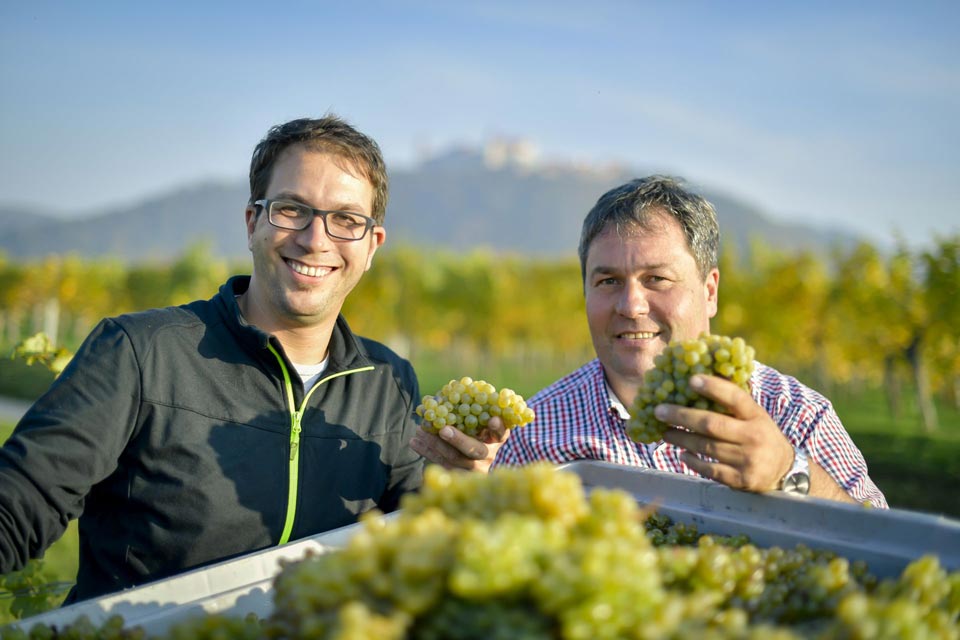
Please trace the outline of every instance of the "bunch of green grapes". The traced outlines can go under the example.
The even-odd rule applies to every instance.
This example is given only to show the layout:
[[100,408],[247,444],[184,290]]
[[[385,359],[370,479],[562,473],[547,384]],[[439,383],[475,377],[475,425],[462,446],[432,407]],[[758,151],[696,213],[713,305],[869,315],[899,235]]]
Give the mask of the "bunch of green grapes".
[[16,627],[0,627],[0,640],[145,640],[148,636],[142,627],[137,626],[130,628],[125,626],[123,617],[119,615],[112,615],[100,624],[93,623],[87,616],[82,615],[71,623],[60,627],[54,627],[41,624],[32,625],[27,631]]
[[557,520],[567,527],[587,516],[589,509],[578,474],[559,474],[549,465],[537,464],[527,466],[523,474],[512,473],[508,468],[499,468],[496,482],[489,482],[486,474],[472,473],[463,476],[439,472],[431,466],[425,470],[422,487],[419,492],[406,494],[403,498],[403,508],[409,513],[419,513],[435,509],[454,519],[473,519],[491,521],[497,519],[505,512],[522,513],[547,522]]
[[626,427],[629,437],[636,442],[651,443],[659,441],[669,426],[654,417],[654,409],[658,404],[667,403],[721,412],[726,412],[722,406],[705,398],[689,386],[689,378],[696,374],[716,375],[732,381],[744,390],[749,390],[749,382],[754,369],[754,349],[746,344],[742,338],[702,334],[696,339],[671,341],[654,360],[654,368],[645,373],[644,381],[629,411],[631,416]]
[[398,640],[509,638],[583,640],[597,638],[811,638],[902,637],[955,638],[960,610],[960,573],[947,573],[931,555],[909,564],[900,577],[879,583],[861,563],[852,563],[832,552],[806,548],[757,548],[745,536],[719,537],[699,533],[694,525],[678,523],[642,508],[625,491],[596,489],[586,494],[577,475],[537,465],[520,468],[502,468],[489,475],[456,473],[429,466],[422,491],[405,497],[398,517],[389,521],[365,516],[363,529],[342,549],[287,567],[276,580],[275,612],[265,626],[269,638],[311,637],[340,640],[373,637]]
[[284,569],[275,582],[275,611],[265,627],[270,637],[422,639],[431,638],[611,638],[624,636],[654,610],[662,595],[656,568],[657,554],[646,536],[640,509],[627,492],[594,490],[588,497],[577,475],[557,472],[546,464],[502,469],[489,475],[453,473],[436,466],[427,467],[422,491],[405,497],[397,516],[390,520],[366,516],[361,529],[338,551],[313,557]]
[[[422,491],[405,496],[397,515],[389,520],[370,513],[342,548],[286,564],[273,582],[274,608],[268,619],[234,618],[222,614],[195,618],[171,628],[161,639],[274,640],[313,638],[320,640],[463,640],[498,639],[561,640],[685,638],[747,639],[960,638],[960,572],[945,570],[934,555],[923,556],[908,565],[899,577],[877,581],[862,562],[851,562],[835,553],[801,546],[759,548],[742,535],[723,537],[700,533],[695,525],[676,522],[639,505],[628,492],[596,488],[586,493],[578,475],[541,464],[518,468],[501,468],[488,475],[451,472],[436,466],[427,467]],[[99,627],[84,620],[56,629],[39,625],[28,633],[0,627],[0,639],[126,640],[143,637],[142,628],[128,633],[117,616]]]
[[434,395],[423,396],[421,404],[416,408],[416,414],[422,418],[421,427],[435,434],[446,425],[453,426],[468,435],[475,437],[486,427],[491,417],[500,416],[506,429],[523,426],[533,421],[535,416],[533,410],[527,406],[522,396],[509,389],[504,388],[498,391],[492,384],[482,380],[475,381],[469,377],[464,377],[459,380],[451,380]]
[[171,626],[163,637],[163,640],[259,640],[264,637],[263,622],[256,614],[250,613],[243,617],[232,616],[227,614],[213,613],[205,616],[201,616],[185,619]]

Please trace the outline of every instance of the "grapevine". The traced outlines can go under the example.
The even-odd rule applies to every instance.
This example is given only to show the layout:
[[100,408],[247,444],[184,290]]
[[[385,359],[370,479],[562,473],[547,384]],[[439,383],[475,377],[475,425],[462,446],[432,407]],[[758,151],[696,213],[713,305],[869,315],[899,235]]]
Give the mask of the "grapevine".
[[535,416],[533,410],[527,406],[522,396],[509,389],[504,388],[498,391],[494,386],[486,381],[464,377],[459,380],[451,380],[434,395],[425,395],[416,409],[417,415],[421,417],[421,427],[435,434],[445,426],[451,426],[473,437],[478,436],[488,424],[490,419],[496,416],[500,417],[506,429],[520,427],[532,422]]
[[669,426],[654,417],[654,409],[658,404],[667,403],[721,412],[725,412],[724,407],[700,395],[689,384],[690,377],[696,374],[716,375],[730,380],[743,389],[749,391],[749,381],[754,369],[754,349],[746,344],[742,338],[702,334],[696,339],[671,341],[654,360],[654,367],[645,373],[643,382],[629,412],[631,416],[626,427],[628,435],[636,442],[651,443],[659,441]]
[[23,340],[16,345],[11,355],[11,359],[21,358],[27,365],[41,364],[50,370],[55,376],[59,376],[74,355],[63,347],[55,346],[52,339],[44,333],[40,332]]

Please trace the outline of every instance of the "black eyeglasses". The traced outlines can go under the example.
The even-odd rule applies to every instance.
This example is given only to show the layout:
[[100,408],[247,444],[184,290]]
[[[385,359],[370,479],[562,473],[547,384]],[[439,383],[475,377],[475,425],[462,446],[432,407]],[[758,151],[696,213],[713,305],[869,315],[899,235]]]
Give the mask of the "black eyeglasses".
[[373,218],[357,213],[338,211],[330,211],[315,209],[298,202],[287,200],[279,200],[261,199],[253,203],[266,209],[269,223],[276,227],[289,230],[303,230],[310,226],[317,215],[322,219],[326,233],[330,238],[348,241],[355,241],[364,238],[368,230],[377,225]]

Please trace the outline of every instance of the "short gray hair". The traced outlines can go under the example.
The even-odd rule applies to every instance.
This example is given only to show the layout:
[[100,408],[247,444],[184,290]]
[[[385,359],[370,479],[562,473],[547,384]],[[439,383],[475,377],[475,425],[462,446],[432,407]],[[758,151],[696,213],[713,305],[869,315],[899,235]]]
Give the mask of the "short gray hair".
[[633,180],[610,190],[601,196],[587,215],[583,223],[578,250],[582,276],[585,282],[587,253],[594,239],[603,232],[608,225],[613,224],[619,231],[630,228],[649,229],[651,225],[651,215],[662,212],[674,218],[679,223],[687,242],[688,247],[702,277],[718,265],[720,234],[715,208],[705,198],[684,188],[682,179],[658,175]]

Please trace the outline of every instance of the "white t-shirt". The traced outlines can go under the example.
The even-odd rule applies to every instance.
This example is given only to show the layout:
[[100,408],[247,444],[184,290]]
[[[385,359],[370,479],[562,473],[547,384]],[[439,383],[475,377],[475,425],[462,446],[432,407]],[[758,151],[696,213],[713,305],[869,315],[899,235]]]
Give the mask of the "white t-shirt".
[[[327,367],[329,355],[324,360],[319,363],[306,365],[296,363],[292,363],[303,383],[305,391],[309,391],[318,380]],[[235,298],[239,301],[241,295],[235,295]]]
[[319,363],[305,365],[307,364],[292,363],[303,382],[304,390],[308,392],[319,379],[328,366],[329,356]]

